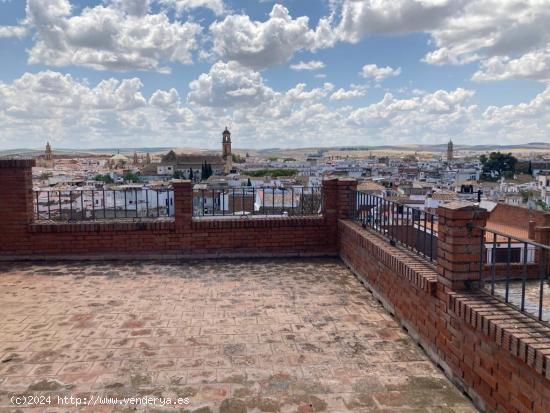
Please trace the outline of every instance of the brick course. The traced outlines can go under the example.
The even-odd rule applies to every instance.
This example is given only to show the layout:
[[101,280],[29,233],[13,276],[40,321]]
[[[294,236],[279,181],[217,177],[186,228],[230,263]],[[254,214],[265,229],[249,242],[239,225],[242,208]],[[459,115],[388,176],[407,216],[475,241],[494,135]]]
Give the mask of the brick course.
[[390,245],[388,241],[350,221],[340,220],[339,225],[340,257],[399,321],[457,386],[465,391],[481,409],[490,412],[550,412],[550,330],[493,298],[480,292],[453,290],[443,283],[437,269],[408,251]]
[[[252,257],[289,256],[337,256],[337,239],[336,222],[341,208],[350,208],[346,198],[350,182],[339,185],[338,179],[326,179],[323,184],[326,203],[330,207],[322,216],[302,217],[192,218],[192,185],[190,181],[180,180],[173,181],[175,212],[175,218],[138,222],[115,221],[72,223],[33,223],[32,177],[31,172],[34,160],[0,160],[0,232],[0,259],[59,258],[79,259],[88,258],[194,258],[244,256]],[[346,196],[339,196],[340,187],[346,192]]]

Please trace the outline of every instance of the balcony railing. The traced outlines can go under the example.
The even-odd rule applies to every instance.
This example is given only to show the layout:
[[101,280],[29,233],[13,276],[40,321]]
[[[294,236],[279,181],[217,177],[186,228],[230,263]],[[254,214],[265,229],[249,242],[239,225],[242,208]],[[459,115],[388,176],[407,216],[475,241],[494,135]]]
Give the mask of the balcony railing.
[[197,217],[222,216],[307,216],[318,215],[322,213],[323,205],[322,187],[267,187],[257,188],[248,186],[236,188],[216,188],[194,189],[193,194],[193,216]]
[[359,191],[354,191],[353,195],[354,199],[352,203],[353,207],[352,214],[354,219],[361,223],[363,227],[372,229],[387,238],[393,244],[399,244],[418,254],[431,262],[437,262],[437,237],[438,227],[437,216],[420,209],[412,207],[377,196]]
[[39,190],[34,190],[34,221],[71,222],[105,220],[122,220],[126,219],[134,221],[149,219],[167,218],[174,215],[174,197],[172,188],[157,189],[131,187],[127,188],[103,189]]
[[550,246],[514,236],[486,228],[479,228],[481,232],[479,254],[480,254],[479,279],[480,288],[487,293],[540,322],[550,325],[550,299],[545,298],[545,293],[548,288],[550,273]]

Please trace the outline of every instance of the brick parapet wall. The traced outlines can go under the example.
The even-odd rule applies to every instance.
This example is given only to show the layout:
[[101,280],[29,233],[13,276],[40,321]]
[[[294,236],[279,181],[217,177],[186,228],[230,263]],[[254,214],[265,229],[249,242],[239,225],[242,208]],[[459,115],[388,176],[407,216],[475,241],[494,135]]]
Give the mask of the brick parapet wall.
[[435,362],[442,367],[451,380],[469,394],[480,409],[492,412],[550,412],[550,330],[486,294],[464,291],[454,291],[439,281],[440,277],[436,269],[409,251],[390,245],[387,240],[353,222],[341,220],[339,224],[340,257],[395,316]]
[[337,219],[339,208],[338,179],[329,179],[323,183],[325,205],[331,206],[321,216],[299,217],[199,218],[192,218],[192,185],[190,181],[178,180],[173,182],[175,217],[134,222],[127,220],[106,220],[102,222],[64,223],[33,223],[32,172],[33,161],[23,160],[0,160],[0,228],[2,232],[0,239],[0,259],[6,260],[35,258],[40,259],[116,258],[124,259],[137,258],[252,257],[293,256],[337,256]]

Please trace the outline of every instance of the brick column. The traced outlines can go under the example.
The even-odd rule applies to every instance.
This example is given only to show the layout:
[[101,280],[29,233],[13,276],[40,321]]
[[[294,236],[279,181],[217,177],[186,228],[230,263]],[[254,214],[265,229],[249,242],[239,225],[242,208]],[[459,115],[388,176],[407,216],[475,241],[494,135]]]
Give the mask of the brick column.
[[485,227],[486,221],[489,215],[487,211],[474,204],[466,202],[454,202],[437,208],[438,220],[438,254],[437,259],[438,281],[453,290],[468,289],[472,283],[479,281],[480,249],[481,230],[475,227]]
[[173,180],[172,183],[174,191],[174,210],[175,222],[177,226],[185,226],[190,225],[192,219],[193,209],[192,201],[193,195],[192,189],[194,184],[189,180]]
[[36,165],[34,159],[0,159],[0,235],[0,251],[8,251],[14,242],[21,239],[21,235],[27,231],[27,227],[33,220],[32,167]]
[[322,182],[323,209],[323,213],[327,219],[331,219],[336,223],[338,212],[338,179],[333,177],[328,177],[330,178],[325,178]]
[[351,218],[352,210],[355,203],[354,192],[357,188],[357,180],[352,178],[340,178],[338,181],[338,219],[346,219]]

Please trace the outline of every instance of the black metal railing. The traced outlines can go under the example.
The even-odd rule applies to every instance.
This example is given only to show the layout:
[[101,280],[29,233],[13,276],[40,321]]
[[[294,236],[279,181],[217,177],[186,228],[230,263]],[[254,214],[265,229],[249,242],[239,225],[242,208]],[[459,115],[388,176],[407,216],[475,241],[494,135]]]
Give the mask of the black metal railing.
[[34,221],[74,222],[85,221],[124,219],[139,220],[165,218],[174,215],[174,197],[172,188],[157,189],[132,187],[130,188],[102,189],[34,190]]
[[479,228],[481,232],[479,254],[479,285],[480,289],[529,316],[550,326],[550,300],[545,300],[545,287],[548,288],[550,273],[550,246],[541,244],[533,241],[486,228]]
[[372,229],[389,239],[392,244],[399,244],[418,254],[431,262],[437,262],[437,238],[438,228],[437,215],[374,195],[355,190],[352,195],[354,198],[352,204],[352,218],[361,223],[363,227]]
[[323,205],[322,187],[265,187],[257,188],[248,186],[236,188],[206,188],[193,190],[193,216],[199,217],[216,216],[252,216],[256,215],[263,216],[305,216],[318,215],[322,213]]

